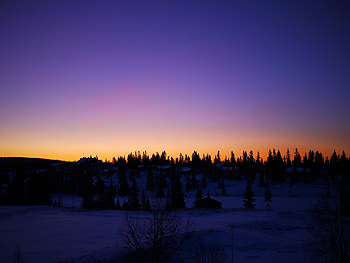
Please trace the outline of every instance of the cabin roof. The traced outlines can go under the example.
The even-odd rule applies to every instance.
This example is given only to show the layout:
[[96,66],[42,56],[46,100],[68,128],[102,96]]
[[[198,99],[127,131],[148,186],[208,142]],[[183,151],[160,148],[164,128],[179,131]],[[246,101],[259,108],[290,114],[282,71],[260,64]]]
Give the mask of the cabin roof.
[[206,197],[205,197],[201,199],[194,202],[195,203],[208,202],[208,201],[219,204],[222,204],[222,202],[216,200],[208,196]]

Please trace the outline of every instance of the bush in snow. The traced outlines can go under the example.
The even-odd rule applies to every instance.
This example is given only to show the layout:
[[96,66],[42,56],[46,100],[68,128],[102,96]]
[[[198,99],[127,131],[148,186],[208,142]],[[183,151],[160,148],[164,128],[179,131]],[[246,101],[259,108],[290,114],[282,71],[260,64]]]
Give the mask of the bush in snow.
[[342,201],[338,192],[337,190],[329,195],[320,195],[316,203],[309,211],[308,217],[305,220],[308,227],[308,238],[305,243],[308,247],[315,262],[350,262],[350,217],[344,212]]
[[166,202],[159,200],[154,200],[151,205],[152,210],[149,212],[144,211],[140,213],[134,213],[126,212],[123,221],[123,225],[118,231],[126,245],[132,249],[135,256],[135,261],[138,262],[166,263],[176,258],[184,245],[189,240],[193,233],[195,228],[191,218],[183,219],[177,211],[167,209]]
[[12,262],[17,263],[23,263],[24,261],[24,259],[22,255],[21,250],[18,244],[17,245],[17,246],[14,251],[13,253],[14,257],[14,261]]
[[196,263],[224,263],[228,261],[227,256],[223,247],[221,247],[217,244],[210,242],[204,242],[202,239],[197,242],[197,246],[195,246],[193,254],[193,258],[191,262]]

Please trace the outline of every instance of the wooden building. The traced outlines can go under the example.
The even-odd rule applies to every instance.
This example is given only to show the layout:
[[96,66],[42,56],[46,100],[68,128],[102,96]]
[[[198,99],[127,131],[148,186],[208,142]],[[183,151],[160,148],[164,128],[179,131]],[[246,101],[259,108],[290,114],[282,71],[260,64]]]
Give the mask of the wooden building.
[[222,205],[222,202],[220,202],[211,198],[212,197],[207,196],[207,197],[201,199],[194,202],[194,204],[195,208],[208,209],[221,209]]

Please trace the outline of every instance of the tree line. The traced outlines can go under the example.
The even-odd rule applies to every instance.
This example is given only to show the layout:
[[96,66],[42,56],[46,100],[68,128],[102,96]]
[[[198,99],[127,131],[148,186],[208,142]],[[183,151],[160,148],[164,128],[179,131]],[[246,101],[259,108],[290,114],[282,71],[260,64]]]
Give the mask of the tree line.
[[[216,182],[218,191],[212,194],[226,195],[225,180],[247,180],[247,184],[252,182],[259,173],[259,186],[266,187],[268,182],[284,182],[287,176],[291,178],[291,183],[295,183],[302,178],[306,181],[313,178],[329,176],[335,180],[335,176],[342,175],[349,179],[350,171],[350,159],[346,156],[344,150],[340,156],[335,150],[330,158],[324,157],[322,153],[311,150],[302,156],[296,148],[292,155],[288,149],[283,156],[279,150],[268,150],[267,160],[263,160],[258,151],[256,155],[252,151],[243,151],[242,155],[237,158],[232,151],[229,157],[222,158],[219,150],[213,158],[208,154],[200,156],[198,152],[194,151],[191,156],[181,154],[175,159],[167,155],[165,151],[160,154],[155,152],[150,156],[145,152],[130,153],[126,158],[121,156],[114,158],[112,162],[102,162],[96,157],[87,158],[85,162],[65,162],[41,159],[19,158],[0,158],[1,205],[48,205],[52,203],[51,194],[68,194],[83,197],[83,208],[104,209],[148,210],[150,202],[146,192],[150,193],[157,198],[166,198],[168,207],[172,209],[176,209],[185,207],[184,192],[197,190],[197,199],[201,199],[204,195],[203,190],[207,188],[207,181]],[[146,176],[146,186],[143,191],[139,191],[136,179],[141,178],[141,173]],[[121,203],[119,197],[128,197],[125,201]],[[267,191],[266,196],[269,201],[271,193]],[[249,207],[251,202],[247,196],[247,203]],[[105,180],[100,177],[103,171]],[[185,182],[184,187],[181,182],[183,178]],[[117,177],[117,184],[112,178]],[[117,196],[117,202],[114,201]]]

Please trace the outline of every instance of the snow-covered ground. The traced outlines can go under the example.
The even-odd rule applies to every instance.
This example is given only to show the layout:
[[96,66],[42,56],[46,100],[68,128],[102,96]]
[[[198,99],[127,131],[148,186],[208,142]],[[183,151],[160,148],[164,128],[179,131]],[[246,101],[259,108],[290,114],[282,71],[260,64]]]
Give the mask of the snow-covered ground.
[[[260,188],[256,179],[253,189],[256,194],[256,210],[245,210],[242,201],[242,196],[247,181],[236,182],[232,181],[225,182],[225,187],[229,196],[212,196],[216,200],[224,202],[221,210],[202,210],[188,209],[181,212],[184,216],[191,215],[197,225],[197,231],[206,240],[210,240],[224,247],[230,260],[231,258],[231,226],[233,226],[233,234],[234,262],[254,262],[258,263],[273,262],[311,262],[304,251],[303,242],[306,230],[302,219],[306,209],[314,199],[315,195],[322,190],[323,186],[299,183],[292,186],[287,183],[271,185],[273,201],[267,209],[263,194],[264,188]],[[13,262],[13,252],[18,243],[26,263],[33,262],[39,263],[62,262],[104,262],[126,250],[117,233],[117,229],[121,224],[124,213],[123,211],[88,211],[77,208],[69,208],[72,204],[73,196],[65,196],[64,201],[65,208],[45,206],[27,207],[0,207],[0,263]],[[192,208],[194,199],[195,190],[186,194],[187,207]],[[213,184],[208,184],[211,193],[220,192]],[[75,198],[75,206],[80,205],[81,199]]]

